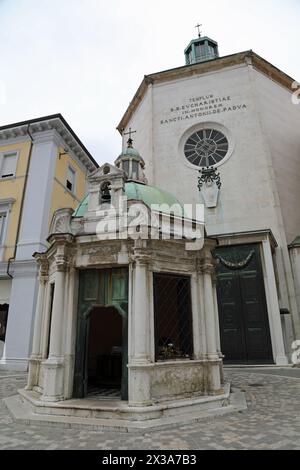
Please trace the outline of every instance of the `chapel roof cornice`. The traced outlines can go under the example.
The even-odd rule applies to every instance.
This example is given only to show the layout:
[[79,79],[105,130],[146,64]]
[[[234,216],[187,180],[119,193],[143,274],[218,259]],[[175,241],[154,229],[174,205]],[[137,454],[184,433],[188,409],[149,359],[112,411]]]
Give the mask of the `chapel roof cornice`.
[[50,131],[53,130],[57,132],[64,142],[72,151],[89,171],[94,171],[99,166],[90,153],[70,126],[61,114],[50,115],[6,125],[0,126],[0,144],[7,140],[28,136],[28,129],[34,140],[34,134],[46,131]]
[[139,87],[117,127],[117,129],[121,134],[128,124],[132,116],[142,100],[150,84],[158,84],[182,78],[186,78],[211,72],[217,71],[223,68],[232,67],[243,64],[247,64],[251,65],[257,70],[261,72],[276,82],[293,92],[292,85],[295,80],[251,50],[221,57],[205,62],[190,65],[186,65],[147,75],[145,75]]

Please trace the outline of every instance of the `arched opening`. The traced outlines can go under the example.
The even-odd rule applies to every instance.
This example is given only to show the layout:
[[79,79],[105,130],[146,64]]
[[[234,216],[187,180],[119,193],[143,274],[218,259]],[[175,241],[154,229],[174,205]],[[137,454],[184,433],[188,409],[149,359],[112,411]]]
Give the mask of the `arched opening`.
[[121,397],[122,369],[122,346],[123,324],[122,317],[115,307],[94,307],[91,311],[89,316],[87,334],[87,351],[86,355],[87,367],[87,396],[98,396]]

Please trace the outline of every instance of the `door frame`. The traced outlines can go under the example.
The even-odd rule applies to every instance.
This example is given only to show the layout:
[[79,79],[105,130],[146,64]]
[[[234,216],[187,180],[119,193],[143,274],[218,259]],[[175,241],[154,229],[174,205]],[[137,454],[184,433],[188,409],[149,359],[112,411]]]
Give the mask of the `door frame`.
[[[226,355],[224,361],[228,364],[274,364],[271,335],[270,330],[270,324],[268,312],[262,266],[261,248],[259,243],[253,243],[251,244],[231,244],[231,246],[223,247],[226,251],[234,250],[240,247],[249,250],[253,247],[252,253],[248,255],[250,259],[255,255],[255,265],[251,268],[247,268],[250,261],[245,266],[240,268],[230,267],[220,273],[220,277],[224,280],[228,277],[233,280],[235,292],[235,302],[237,307],[241,346],[240,353],[240,358],[226,360]],[[264,342],[263,346],[265,358],[260,359],[248,358],[251,353],[251,340],[249,343],[249,329],[250,325],[247,318],[245,307],[245,297],[243,293],[243,280],[250,277],[253,278],[253,273],[255,273],[257,293],[259,302],[259,321],[264,332]],[[224,324],[224,317],[220,314],[220,326],[222,326],[220,333],[222,337]],[[219,291],[218,296],[219,299]]]
[[[276,261],[276,250],[278,244],[271,230],[267,229],[253,231],[208,235],[218,240],[219,246],[229,246],[245,244],[260,244],[260,249],[261,261],[264,284],[269,322],[272,349],[274,362],[278,365],[288,365],[289,362],[286,353],[284,343],[282,327],[275,272],[273,261]],[[275,260],[271,259],[275,253]]]
[[[78,296],[77,309],[77,327],[75,345],[75,360],[73,386],[73,398],[82,398],[86,397],[87,391],[87,380],[88,376],[87,369],[88,365],[89,327],[89,318],[91,313],[94,308],[115,308],[122,317],[122,367],[121,390],[121,400],[128,400],[128,310],[128,267],[108,268],[99,268],[83,270],[89,274],[93,271],[95,272],[95,296],[90,298],[85,302],[81,295]],[[122,268],[127,270],[127,299],[121,299],[115,300],[111,299],[107,303],[107,296],[104,294],[104,302],[99,304],[100,282],[100,272],[108,271],[117,271],[121,272]],[[79,278],[79,293],[84,287],[81,283]],[[85,309],[81,311],[81,300],[85,305]]]

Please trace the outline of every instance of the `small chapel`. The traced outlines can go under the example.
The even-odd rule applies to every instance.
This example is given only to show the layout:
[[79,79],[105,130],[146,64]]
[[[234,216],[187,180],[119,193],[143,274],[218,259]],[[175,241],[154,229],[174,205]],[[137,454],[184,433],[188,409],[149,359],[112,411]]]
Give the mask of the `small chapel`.
[[[174,409],[208,403],[215,407],[224,405],[224,389],[220,346],[216,290],[215,261],[211,253],[217,241],[206,236],[203,221],[188,219],[178,198],[162,189],[148,185],[145,175],[145,163],[130,138],[126,147],[113,165],[106,163],[89,177],[89,192],[75,212],[67,208],[56,211],[51,226],[48,251],[33,254],[40,267],[40,282],[27,389],[21,392],[23,398],[39,409],[52,414],[59,413],[63,407],[73,411],[82,405],[86,410],[96,407],[101,418],[101,406],[111,399],[115,410],[123,409],[122,417],[156,417],[168,410],[171,402]],[[124,215],[132,219],[132,207],[147,215],[154,203],[161,208],[155,221],[140,216],[138,228],[135,232],[125,231]],[[198,225],[203,237],[202,243],[191,250],[192,235],[182,238],[174,236],[183,219],[192,228]],[[167,237],[165,219],[171,217],[171,234]]]

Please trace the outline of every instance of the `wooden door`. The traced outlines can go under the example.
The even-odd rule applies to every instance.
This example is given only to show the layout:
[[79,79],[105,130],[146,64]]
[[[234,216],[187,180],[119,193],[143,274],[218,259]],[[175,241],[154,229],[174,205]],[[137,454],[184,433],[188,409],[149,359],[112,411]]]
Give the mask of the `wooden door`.
[[240,246],[222,247],[215,249],[215,254],[219,261],[217,272],[217,284],[221,342],[222,351],[225,356],[225,362],[242,363],[273,363],[269,325],[261,263],[259,245],[238,245]]

